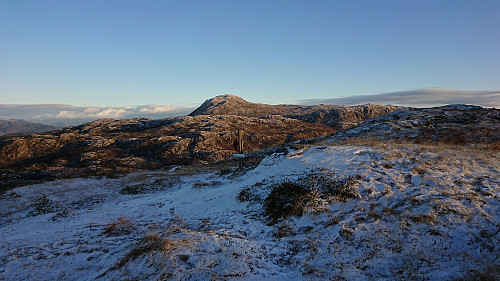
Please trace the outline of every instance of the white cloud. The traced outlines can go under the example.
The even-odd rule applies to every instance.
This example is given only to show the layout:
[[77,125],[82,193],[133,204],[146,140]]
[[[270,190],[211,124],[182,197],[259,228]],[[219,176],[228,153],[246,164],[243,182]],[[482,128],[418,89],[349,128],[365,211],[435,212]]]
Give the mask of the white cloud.
[[468,104],[477,105],[485,107],[493,107],[500,108],[500,91],[467,91],[443,89],[432,88],[427,89],[408,91],[395,92],[372,95],[362,95],[346,97],[326,99],[312,99],[302,100],[301,103],[306,104],[335,104],[354,105],[370,103],[399,105],[417,107],[429,107],[446,105],[451,104]]
[[50,105],[0,105],[0,118],[10,118],[30,120],[48,124],[53,124],[61,126],[72,125],[76,125],[93,120],[107,118],[117,119],[143,117],[157,119],[175,116],[186,115],[195,108],[182,106],[166,105],[145,105],[133,107],[129,106],[123,107],[98,107],[92,106],[86,107],[82,107],[67,105],[60,105],[56,104]]
[[168,113],[173,111],[177,111],[179,108],[179,107],[171,105],[147,105],[143,106],[140,106],[138,109],[139,112],[148,113],[154,113],[152,114],[161,113]]

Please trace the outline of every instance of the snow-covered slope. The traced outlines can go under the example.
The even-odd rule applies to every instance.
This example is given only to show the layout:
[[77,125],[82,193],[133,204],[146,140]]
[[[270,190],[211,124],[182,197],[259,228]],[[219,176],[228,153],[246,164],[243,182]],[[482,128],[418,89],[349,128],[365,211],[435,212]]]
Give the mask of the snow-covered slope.
[[[93,178],[63,180],[17,188],[0,195],[0,280],[325,280],[445,280],[460,275],[467,270],[498,262],[500,255],[500,155],[487,150],[469,149],[465,147],[380,144],[376,146],[323,146],[291,151],[287,154],[274,154],[266,158],[255,168],[244,173],[188,167],[162,172],[140,172],[115,179]],[[287,217],[272,225],[264,215],[264,199],[275,185],[286,180],[294,182],[314,174],[329,177],[352,178],[356,197],[348,200],[321,200],[307,205],[304,215]]]

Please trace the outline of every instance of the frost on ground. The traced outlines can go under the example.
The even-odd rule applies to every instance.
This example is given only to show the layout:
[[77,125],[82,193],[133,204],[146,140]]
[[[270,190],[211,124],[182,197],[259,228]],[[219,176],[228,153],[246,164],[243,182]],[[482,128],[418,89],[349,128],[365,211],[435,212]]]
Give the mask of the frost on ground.
[[[243,173],[229,170],[213,171],[187,167],[171,171],[134,173],[117,179],[93,178],[63,180],[17,188],[0,195],[0,280],[272,280],[449,280],[487,265],[498,264],[500,257],[500,155],[491,151],[461,146],[440,146],[381,144],[375,146],[359,145],[320,146],[268,156],[256,168]],[[301,207],[288,215],[268,211],[271,194],[286,205]],[[274,190],[284,182],[300,184],[301,190],[288,201]],[[340,192],[338,188],[347,188],[348,193]]]

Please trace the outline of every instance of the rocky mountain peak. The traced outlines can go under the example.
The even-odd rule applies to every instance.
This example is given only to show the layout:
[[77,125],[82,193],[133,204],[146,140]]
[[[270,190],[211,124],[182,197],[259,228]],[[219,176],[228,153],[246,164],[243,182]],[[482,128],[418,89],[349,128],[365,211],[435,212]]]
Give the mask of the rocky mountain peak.
[[237,96],[229,94],[221,95],[212,98],[207,100],[199,107],[191,113],[188,116],[209,115],[237,115],[235,114],[241,107],[246,106],[253,105],[253,104]]
[[247,102],[242,98],[238,96],[230,94],[222,94],[224,95],[219,95],[210,99],[206,100],[213,103],[228,102]]

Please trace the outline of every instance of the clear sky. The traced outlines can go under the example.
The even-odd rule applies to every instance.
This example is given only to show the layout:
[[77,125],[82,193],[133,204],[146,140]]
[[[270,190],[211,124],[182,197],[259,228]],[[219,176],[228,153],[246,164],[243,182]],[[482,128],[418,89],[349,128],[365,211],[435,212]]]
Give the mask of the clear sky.
[[69,104],[79,106],[121,106],[153,104],[195,106],[216,95],[230,93],[251,101],[271,104],[290,103],[307,99],[326,99],[430,88],[466,90],[500,90],[500,1],[259,1],[116,1],[106,0],[84,1],[72,0],[48,1],[0,0],[0,104]]

